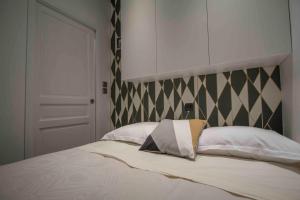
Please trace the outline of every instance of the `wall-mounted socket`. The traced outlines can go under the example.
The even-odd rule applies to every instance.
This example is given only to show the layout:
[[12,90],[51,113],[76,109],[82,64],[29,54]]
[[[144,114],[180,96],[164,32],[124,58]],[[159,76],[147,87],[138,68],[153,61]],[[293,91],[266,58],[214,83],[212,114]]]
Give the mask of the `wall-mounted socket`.
[[102,94],[107,94],[107,89],[108,85],[106,81],[103,81],[102,84]]
[[192,112],[194,109],[194,104],[192,103],[188,103],[184,104],[184,111],[188,112]]

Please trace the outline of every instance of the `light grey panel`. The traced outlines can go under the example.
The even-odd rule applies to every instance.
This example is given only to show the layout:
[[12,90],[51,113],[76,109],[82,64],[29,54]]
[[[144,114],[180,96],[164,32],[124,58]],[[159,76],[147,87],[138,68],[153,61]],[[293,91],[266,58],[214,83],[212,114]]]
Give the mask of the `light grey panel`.
[[155,0],[123,0],[121,9],[122,29],[122,60],[121,67],[123,72],[122,79],[130,79],[154,75],[156,72],[156,39],[155,16]]
[[187,1],[177,0],[157,0],[156,5],[157,39],[157,69],[158,73],[167,73],[190,70],[204,70],[209,65],[208,46],[207,21],[206,0],[191,0]]
[[211,64],[215,65],[230,64],[245,61],[255,60],[260,58],[264,58],[276,55],[287,54],[291,52],[290,39],[288,0],[207,0],[208,14],[208,24],[210,51]]

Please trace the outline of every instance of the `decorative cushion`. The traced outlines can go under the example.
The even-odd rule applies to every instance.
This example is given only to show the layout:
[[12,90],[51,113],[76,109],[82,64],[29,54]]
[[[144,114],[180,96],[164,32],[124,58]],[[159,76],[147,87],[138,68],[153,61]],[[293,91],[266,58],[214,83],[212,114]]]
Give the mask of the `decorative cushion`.
[[139,150],[164,153],[173,155],[181,157],[186,157],[190,159],[195,159],[198,145],[199,138],[205,125],[206,125],[206,121],[194,119],[195,120],[168,120],[166,119],[161,121],[161,122],[153,132],[149,135],[144,143]]

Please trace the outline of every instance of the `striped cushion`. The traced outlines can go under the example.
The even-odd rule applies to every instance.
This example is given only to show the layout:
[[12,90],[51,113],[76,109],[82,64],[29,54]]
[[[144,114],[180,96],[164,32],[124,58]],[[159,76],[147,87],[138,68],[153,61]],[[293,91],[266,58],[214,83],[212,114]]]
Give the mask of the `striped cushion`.
[[165,153],[173,155],[182,157],[186,157],[194,160],[195,159],[198,146],[199,137],[201,134],[203,129],[206,124],[206,121],[196,119],[190,120],[168,120],[166,119],[161,121],[157,128],[149,135],[144,143],[141,147],[140,150],[148,151]]

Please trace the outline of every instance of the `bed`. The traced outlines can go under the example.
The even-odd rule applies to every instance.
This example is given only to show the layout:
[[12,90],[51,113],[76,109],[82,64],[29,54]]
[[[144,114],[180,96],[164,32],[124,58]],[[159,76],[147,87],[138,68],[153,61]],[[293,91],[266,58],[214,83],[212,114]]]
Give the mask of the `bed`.
[[40,156],[0,167],[0,200],[29,199],[35,200],[40,199],[83,199],[87,200],[102,199],[175,199],[226,199],[231,200],[254,199],[300,199],[300,170],[298,166],[289,165],[224,156],[208,155],[197,155],[195,161],[180,158],[169,155],[139,151],[139,145],[122,141],[104,140],[76,148]]

